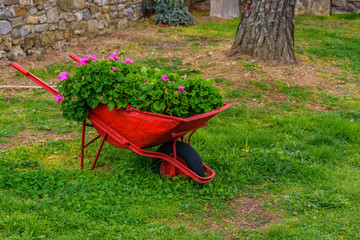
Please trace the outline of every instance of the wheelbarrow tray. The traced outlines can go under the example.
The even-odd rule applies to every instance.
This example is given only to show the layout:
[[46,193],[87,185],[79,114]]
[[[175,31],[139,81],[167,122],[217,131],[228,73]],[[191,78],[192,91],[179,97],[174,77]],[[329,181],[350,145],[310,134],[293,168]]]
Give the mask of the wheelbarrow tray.
[[[218,113],[230,107],[226,104],[221,108],[205,113],[185,118],[181,118],[148,112],[139,110],[129,106],[125,109],[116,108],[109,112],[107,105],[101,104],[90,112],[95,115],[114,130],[126,139],[127,139],[129,143],[143,149],[173,141],[186,133],[193,131],[201,127],[205,126],[207,121],[213,117]],[[107,142],[119,148],[127,148],[127,144],[123,145],[109,136]],[[104,138],[105,132],[100,127],[89,118],[97,132]]]

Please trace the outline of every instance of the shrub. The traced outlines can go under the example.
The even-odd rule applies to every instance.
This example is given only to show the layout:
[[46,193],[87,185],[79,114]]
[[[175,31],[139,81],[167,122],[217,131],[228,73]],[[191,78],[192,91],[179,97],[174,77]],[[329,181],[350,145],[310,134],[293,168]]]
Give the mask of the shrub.
[[135,64],[129,59],[119,62],[117,54],[114,52],[108,59],[99,61],[92,55],[86,57],[79,62],[74,77],[64,72],[58,74],[61,80],[58,84],[58,88],[60,93],[56,98],[60,103],[64,118],[79,121],[86,119],[90,109],[95,108],[101,103],[107,104],[110,111],[116,107],[121,109],[125,108],[129,105],[140,110],[180,117],[187,117],[193,115],[204,113],[223,106],[223,98],[211,79],[204,79],[200,76],[196,76],[184,79],[177,74],[168,72],[157,68],[152,68]]
[[171,25],[190,25],[194,23],[194,19],[191,15],[183,0],[150,0],[144,3],[144,7],[148,10],[152,10],[156,13],[152,16],[154,16],[156,23]]

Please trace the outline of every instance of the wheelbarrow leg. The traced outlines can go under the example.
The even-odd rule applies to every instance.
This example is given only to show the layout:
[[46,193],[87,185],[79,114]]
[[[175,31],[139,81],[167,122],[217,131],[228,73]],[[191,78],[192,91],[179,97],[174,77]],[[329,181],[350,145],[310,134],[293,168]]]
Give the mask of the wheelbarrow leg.
[[[85,148],[102,136],[100,135],[97,136],[86,144],[85,144],[86,126],[93,127],[91,124],[87,124],[85,119],[83,122],[82,131],[81,150],[81,169],[85,168],[84,167],[84,152]],[[103,138],[93,163],[91,167],[91,170],[93,170],[96,164],[97,160],[99,156],[104,143],[105,142],[108,135],[106,132],[104,137],[105,138]]]
[[108,135],[106,132],[105,135],[102,140],[99,148],[93,163],[90,169],[91,170],[93,170],[96,164],[97,160],[99,156],[104,143],[105,142]]
[[82,129],[82,133],[81,148],[81,170],[83,169],[84,165],[84,151],[85,145],[84,147],[85,143],[85,132],[86,124],[86,120],[83,121]]

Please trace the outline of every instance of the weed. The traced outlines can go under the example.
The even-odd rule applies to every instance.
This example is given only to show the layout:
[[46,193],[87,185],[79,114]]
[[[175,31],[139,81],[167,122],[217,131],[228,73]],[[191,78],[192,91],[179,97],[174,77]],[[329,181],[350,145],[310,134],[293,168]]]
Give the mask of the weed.
[[246,69],[250,71],[253,71],[254,70],[256,66],[254,62],[250,61],[243,61],[243,65],[245,68]]

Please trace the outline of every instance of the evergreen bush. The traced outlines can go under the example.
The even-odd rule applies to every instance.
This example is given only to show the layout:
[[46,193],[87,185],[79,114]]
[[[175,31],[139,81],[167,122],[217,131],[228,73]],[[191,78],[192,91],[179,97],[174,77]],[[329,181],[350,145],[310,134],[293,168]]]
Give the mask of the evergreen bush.
[[162,24],[173,25],[177,26],[178,25],[186,25],[184,26],[190,25],[194,23],[194,19],[191,15],[183,0],[150,0],[143,3],[146,10],[152,10],[155,12],[153,16],[157,24]]

